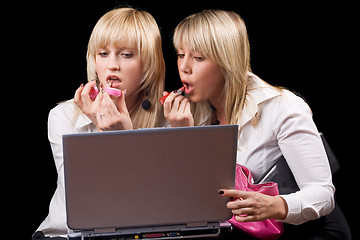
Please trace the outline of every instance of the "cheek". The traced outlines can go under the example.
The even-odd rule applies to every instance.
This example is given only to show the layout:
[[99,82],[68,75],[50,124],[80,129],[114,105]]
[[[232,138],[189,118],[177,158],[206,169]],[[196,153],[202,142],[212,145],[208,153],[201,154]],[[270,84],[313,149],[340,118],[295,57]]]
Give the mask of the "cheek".
[[211,66],[211,67],[204,68],[198,71],[197,72],[197,78],[196,76],[197,81],[195,89],[194,94],[191,99],[192,101],[196,102],[211,101],[215,99],[218,99],[221,94],[222,94],[224,83],[224,78],[220,67],[215,66]]
[[205,68],[202,70],[201,83],[203,89],[207,89],[208,92],[221,91],[224,84],[224,78],[221,70],[220,67],[216,66],[210,66],[212,67]]
[[106,78],[106,66],[103,61],[99,60],[101,61],[96,60],[95,65],[95,69],[98,77],[100,81],[100,82],[104,83]]
[[134,62],[134,63],[129,64],[126,66],[124,66],[123,71],[124,76],[127,80],[127,84],[132,88],[137,88],[140,84],[143,79],[144,75],[143,72],[143,68],[141,63]]
[[126,65],[124,65],[124,72],[126,71],[127,73],[132,75],[138,77],[142,75],[143,75],[143,68],[141,63],[136,61],[132,62]]

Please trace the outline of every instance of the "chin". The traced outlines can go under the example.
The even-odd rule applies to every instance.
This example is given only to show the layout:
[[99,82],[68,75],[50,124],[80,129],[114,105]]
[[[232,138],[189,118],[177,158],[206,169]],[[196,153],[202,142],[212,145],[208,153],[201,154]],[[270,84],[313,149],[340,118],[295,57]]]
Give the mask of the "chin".
[[206,101],[200,98],[198,98],[194,96],[188,96],[191,101],[191,102],[196,103],[200,103]]

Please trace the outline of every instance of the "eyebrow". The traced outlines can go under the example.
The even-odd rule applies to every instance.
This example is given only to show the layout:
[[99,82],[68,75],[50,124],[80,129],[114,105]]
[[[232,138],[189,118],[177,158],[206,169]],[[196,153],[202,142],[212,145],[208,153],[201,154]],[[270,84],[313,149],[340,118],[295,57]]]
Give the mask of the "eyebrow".
[[[119,51],[128,50],[137,51],[137,48],[129,47],[119,47],[121,48],[114,47],[110,47],[112,48],[116,50],[116,51],[121,50]],[[98,47],[97,50],[105,50],[110,51],[110,48],[107,46],[103,47]]]

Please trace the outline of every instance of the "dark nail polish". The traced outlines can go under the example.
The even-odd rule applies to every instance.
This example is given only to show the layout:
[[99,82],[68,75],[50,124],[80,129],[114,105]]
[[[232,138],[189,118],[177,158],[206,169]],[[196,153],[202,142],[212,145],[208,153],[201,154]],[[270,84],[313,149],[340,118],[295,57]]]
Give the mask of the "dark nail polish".
[[223,195],[224,193],[224,191],[223,190],[219,190],[218,193],[219,195]]

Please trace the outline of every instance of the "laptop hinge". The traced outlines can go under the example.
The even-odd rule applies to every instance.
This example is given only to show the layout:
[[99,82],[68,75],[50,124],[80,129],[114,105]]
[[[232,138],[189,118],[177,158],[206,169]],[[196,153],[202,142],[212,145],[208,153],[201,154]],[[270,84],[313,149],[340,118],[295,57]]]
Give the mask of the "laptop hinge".
[[101,228],[97,229],[94,229],[94,233],[112,233],[116,232],[116,228]]
[[208,226],[208,222],[190,222],[192,223],[187,223],[187,225],[185,225],[189,228],[196,227],[204,227]]

